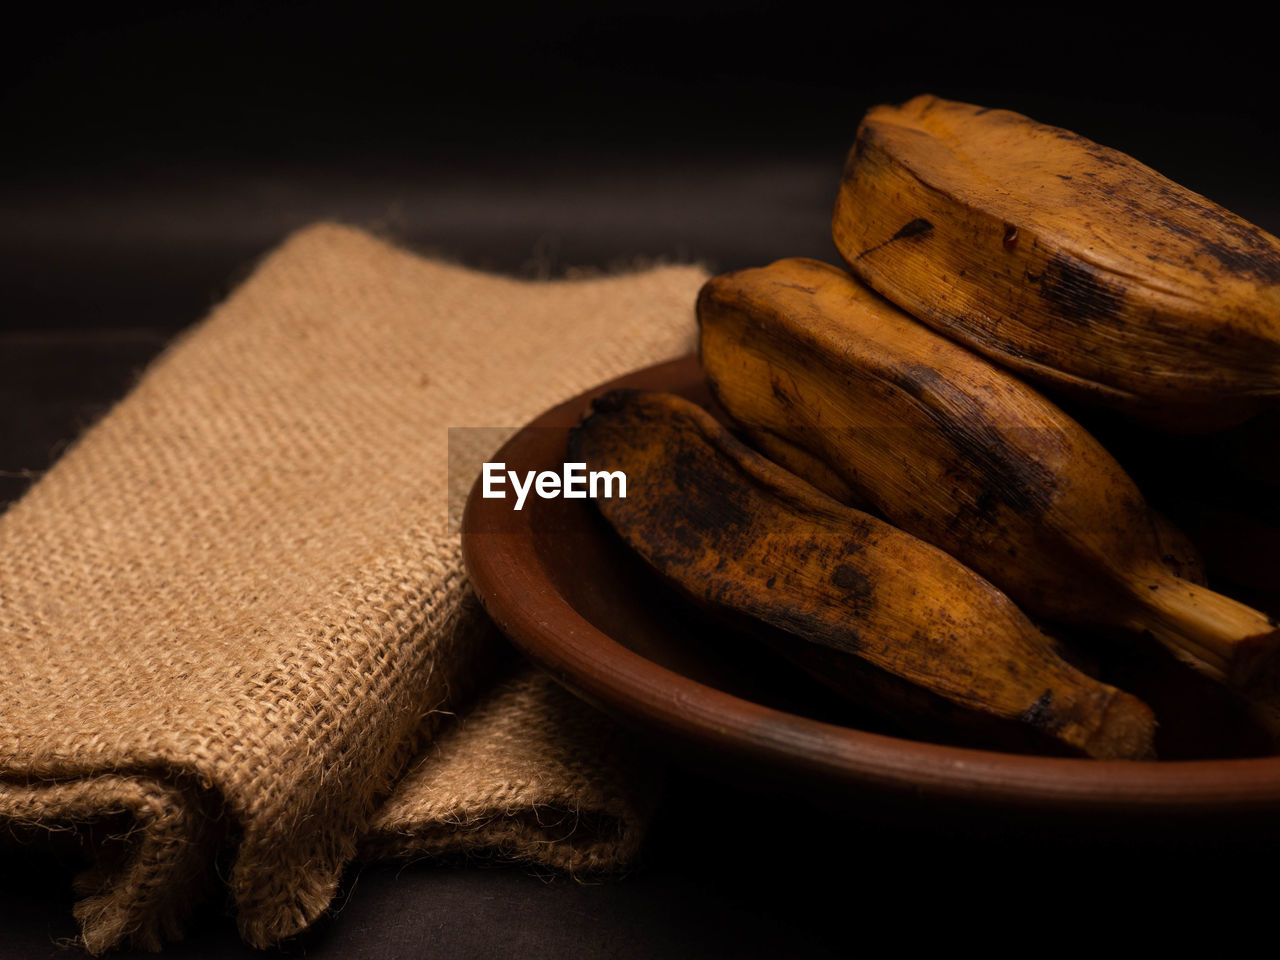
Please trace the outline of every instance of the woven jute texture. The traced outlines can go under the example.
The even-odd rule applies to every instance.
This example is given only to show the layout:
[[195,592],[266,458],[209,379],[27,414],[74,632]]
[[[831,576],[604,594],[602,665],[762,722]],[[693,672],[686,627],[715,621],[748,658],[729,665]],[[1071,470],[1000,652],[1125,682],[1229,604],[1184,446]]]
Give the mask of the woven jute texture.
[[153,947],[179,932],[184,911],[213,878],[228,885],[244,938],[261,946],[301,931],[327,908],[344,866],[358,853],[405,856],[481,849],[574,869],[617,866],[634,851],[643,814],[621,735],[537,674],[516,672],[491,691],[482,679],[495,642],[468,588],[447,512],[447,427],[517,427],[550,405],[601,380],[691,348],[694,297],[706,274],[696,267],[667,267],[624,276],[538,283],[499,278],[420,258],[351,228],[320,224],[291,237],[219,308],[165,351],[124,399],[0,518],[0,819],[58,827],[95,821],[126,824],[89,877],[77,910],[85,946],[96,953],[126,940]]
[[573,872],[607,871],[629,863],[637,851],[654,796],[652,779],[659,771],[622,730],[564,690],[547,675],[526,666],[495,686],[450,731],[442,733],[417,761],[376,815],[361,849],[367,858],[409,858],[461,854],[523,860]]

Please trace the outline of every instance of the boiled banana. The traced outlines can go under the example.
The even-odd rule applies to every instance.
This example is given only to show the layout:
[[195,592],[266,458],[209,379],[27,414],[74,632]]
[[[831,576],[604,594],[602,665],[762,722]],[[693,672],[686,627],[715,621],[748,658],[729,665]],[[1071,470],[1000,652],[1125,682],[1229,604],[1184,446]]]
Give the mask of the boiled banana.
[[[729,611],[817,645],[823,677],[846,690],[895,687],[899,702],[904,684],[950,706],[949,723],[957,713],[980,724],[995,722],[1049,739],[1063,750],[1100,758],[1140,758],[1152,755],[1153,715],[1139,699],[1088,677],[1059,658],[1053,645],[1002,592],[945,553],[881,521],[840,504],[743,445],[700,407],[671,395],[618,390],[596,400],[590,413],[570,436],[569,457],[593,470],[624,471],[628,479],[628,497],[598,499],[599,511],[633,549],[681,592],[713,610]],[[872,671],[851,679],[848,668],[855,657]]]
[[912,319],[839,268],[809,260],[792,259],[711,279],[698,298],[701,362],[714,397],[752,437],[786,455],[783,443],[804,453],[787,461],[804,474],[812,462],[823,468],[814,481],[839,494],[830,474],[893,524],[945,550],[996,585],[1031,614],[1074,624],[1148,631],[1200,672],[1243,691],[1271,691],[1280,665],[1280,628],[1266,615],[1172,573],[1165,561],[1170,542],[1134,484],[1106,450],[1060,408],[1010,374]]
[[833,216],[833,240],[851,270],[876,291],[927,324],[1047,388],[1123,410],[1157,426],[1177,430],[1201,429],[1233,423],[1280,399],[1280,239],[1122,153],[1015,113],[921,95],[901,105],[876,107],[865,115],[847,161]]

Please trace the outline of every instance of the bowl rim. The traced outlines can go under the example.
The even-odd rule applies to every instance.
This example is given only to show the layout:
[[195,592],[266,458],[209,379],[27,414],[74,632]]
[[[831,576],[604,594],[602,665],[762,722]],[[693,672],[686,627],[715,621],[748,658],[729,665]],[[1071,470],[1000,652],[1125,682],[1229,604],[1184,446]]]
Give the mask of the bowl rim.
[[[835,725],[759,704],[701,683],[636,654],[587,620],[561,595],[541,564],[529,562],[536,554],[529,513],[513,514],[506,501],[481,497],[478,480],[470,490],[463,517],[462,552],[468,575],[482,606],[514,645],[575,693],[626,723],[749,763],[762,763],[839,782],[948,799],[1040,809],[1111,811],[1220,812],[1275,805],[1280,799],[1280,757],[1186,760],[1149,762],[1043,757],[929,743]],[[599,385],[545,411],[510,438],[495,457],[510,463],[534,462],[557,429],[567,430],[594,395],[619,387],[687,386],[700,377],[696,357],[687,356],[644,368]]]

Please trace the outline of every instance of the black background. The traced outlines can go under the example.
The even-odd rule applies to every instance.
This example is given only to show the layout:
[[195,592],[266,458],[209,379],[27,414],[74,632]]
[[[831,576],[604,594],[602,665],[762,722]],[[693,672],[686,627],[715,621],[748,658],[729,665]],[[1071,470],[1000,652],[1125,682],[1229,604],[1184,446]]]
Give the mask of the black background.
[[[142,3],[12,10],[0,36],[3,106],[0,176],[0,502],[11,499],[120,393],[174,331],[196,320],[290,230],[319,218],[341,219],[472,265],[532,277],[667,258],[727,269],[799,254],[834,260],[827,224],[843,157],[865,108],[924,92],[1018,110],[1124,150],[1273,231],[1280,229],[1280,194],[1275,185],[1278,107],[1273,30],[1225,8],[1140,16],[1117,7],[957,8],[941,13],[905,4],[847,5],[839,14],[791,5],[692,3],[673,5],[423,5],[410,11],[359,4]],[[956,812],[910,809],[908,816],[817,806],[746,771],[720,777],[681,771],[655,830],[644,868],[622,884],[590,888],[544,883],[520,871],[372,870],[345,892],[342,913],[289,951],[320,956],[848,954],[887,933],[908,944],[939,937],[965,943],[1040,925],[1022,944],[1037,948],[1105,922],[1157,927],[1240,922],[1248,902],[1214,900],[1246,877],[1268,877],[1275,836],[1241,843],[1225,823],[1174,830],[1133,823],[1103,837],[1049,822],[1021,829]],[[1,846],[0,955],[56,956],[51,939],[71,935],[68,880],[75,864],[38,845]],[[216,906],[203,915],[182,955],[238,953],[231,923]]]
[[287,230],[320,217],[347,219],[479,266],[526,274],[558,273],[570,265],[621,263],[636,255],[701,260],[725,269],[799,253],[833,259],[826,223],[845,150],[866,107],[924,92],[1017,110],[1116,146],[1268,228],[1280,227],[1274,176],[1278,105],[1272,33],[1263,22],[1201,10],[1194,18],[1127,15],[1121,6],[930,9],[899,4],[853,4],[836,13],[787,4],[689,4],[421,5],[408,9],[314,3],[158,3],[40,6],[4,31],[3,176],[0,180],[0,311],[6,328],[178,327],[191,322]]

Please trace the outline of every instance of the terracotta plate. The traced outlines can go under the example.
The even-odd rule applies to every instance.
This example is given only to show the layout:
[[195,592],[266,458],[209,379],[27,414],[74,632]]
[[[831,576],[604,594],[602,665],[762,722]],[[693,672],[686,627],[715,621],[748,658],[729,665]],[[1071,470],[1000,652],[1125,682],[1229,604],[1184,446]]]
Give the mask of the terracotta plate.
[[[1253,810],[1280,802],[1280,758],[1208,759],[1147,763],[1105,762],[1008,754],[918,741],[876,732],[876,720],[835,701],[812,681],[761,648],[702,621],[625,550],[587,500],[529,500],[518,514],[509,500],[481,499],[478,487],[470,492],[463,523],[463,550],[468,571],[484,607],[516,645],[575,692],[621,720],[705,755],[814,778],[837,790],[871,787],[914,795],[1045,810],[1120,812],[1200,813]],[[694,357],[642,369],[549,410],[511,439],[495,457],[515,471],[561,469],[567,433],[593,396],[617,386],[664,390],[710,405]]]

